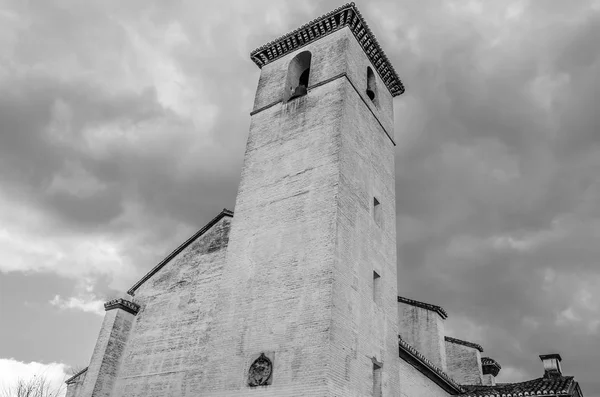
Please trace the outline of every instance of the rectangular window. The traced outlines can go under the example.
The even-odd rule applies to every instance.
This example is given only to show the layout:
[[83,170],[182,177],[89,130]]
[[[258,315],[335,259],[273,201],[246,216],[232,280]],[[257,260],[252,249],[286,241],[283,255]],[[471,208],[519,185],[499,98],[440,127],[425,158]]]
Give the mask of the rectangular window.
[[378,199],[374,197],[373,200],[373,216],[376,224],[381,227],[382,223],[382,212],[381,205]]
[[373,397],[382,397],[381,376],[381,372],[382,366],[377,364],[378,363],[373,363]]
[[380,287],[381,280],[380,282],[381,278],[380,275],[375,271],[373,271],[373,299],[377,304],[378,302],[379,304],[381,291],[380,292],[381,286]]

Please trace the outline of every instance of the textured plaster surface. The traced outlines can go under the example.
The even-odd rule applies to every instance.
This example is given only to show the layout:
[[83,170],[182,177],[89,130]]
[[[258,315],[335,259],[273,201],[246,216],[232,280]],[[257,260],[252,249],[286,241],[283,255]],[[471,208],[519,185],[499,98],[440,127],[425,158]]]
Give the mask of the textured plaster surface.
[[474,348],[451,342],[446,340],[445,342],[446,350],[448,374],[459,384],[472,385],[482,385],[482,378],[481,355],[480,351]]
[[443,370],[447,370],[445,336],[444,320],[436,312],[404,303],[398,301],[399,332],[403,339],[436,365]]
[[137,290],[135,298],[142,308],[136,317],[130,340],[126,349],[113,396],[134,397],[183,396],[189,384],[195,382],[198,377],[205,378],[206,362],[216,355],[208,343],[208,338],[213,329],[213,323],[218,314],[216,310],[216,297],[223,270],[231,218],[225,217],[191,244]]
[[411,365],[401,359],[400,366],[400,377],[401,381],[400,388],[400,394],[391,394],[394,396],[398,395],[404,397],[446,397],[450,395],[436,384]]
[[116,379],[118,375],[119,367],[123,353],[126,347],[134,319],[134,315],[122,309],[114,309],[106,312],[101,328],[99,336],[83,383],[81,387],[81,396],[106,397],[111,396]]

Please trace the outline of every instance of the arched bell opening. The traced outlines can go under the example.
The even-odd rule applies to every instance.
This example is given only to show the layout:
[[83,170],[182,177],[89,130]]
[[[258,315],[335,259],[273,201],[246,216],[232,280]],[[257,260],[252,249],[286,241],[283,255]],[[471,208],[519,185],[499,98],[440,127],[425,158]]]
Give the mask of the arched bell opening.
[[367,87],[366,91],[367,95],[373,103],[377,105],[377,100],[376,102],[377,94],[376,79],[372,69],[369,67],[367,67]]
[[312,54],[308,51],[304,51],[293,58],[289,63],[284,94],[284,101],[286,102],[295,98],[306,94],[309,83],[310,73],[310,69]]

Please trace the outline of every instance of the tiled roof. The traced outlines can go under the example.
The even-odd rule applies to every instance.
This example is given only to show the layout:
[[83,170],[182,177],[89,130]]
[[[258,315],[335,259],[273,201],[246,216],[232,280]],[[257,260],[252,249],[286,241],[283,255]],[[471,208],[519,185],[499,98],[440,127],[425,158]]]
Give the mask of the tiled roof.
[[490,374],[494,376],[497,376],[501,368],[500,364],[498,362],[491,358],[487,357],[482,357],[481,359],[482,367],[483,375]]
[[576,382],[572,376],[562,376],[554,378],[540,378],[528,381],[516,383],[499,383],[494,386],[468,385],[461,386],[467,391],[459,397],[500,397],[535,396],[572,396],[576,387]]
[[449,342],[462,345],[476,349],[482,352],[484,351],[481,345],[474,343],[458,339],[451,337],[445,336],[445,340]]
[[453,395],[457,393],[463,393],[466,391],[440,368],[433,363],[416,349],[405,341],[398,334],[400,356],[424,374]]
[[115,309],[122,309],[136,316],[140,309],[140,305],[132,301],[125,299],[121,298],[117,298],[109,301],[104,304],[105,310],[107,311]]
[[446,312],[442,307],[431,304],[426,303],[403,297],[398,296],[397,298],[398,302],[400,302],[425,309],[436,312],[445,320],[448,316]]
[[388,89],[393,96],[401,95],[405,89],[397,73],[354,3],[348,3],[314,20],[291,32],[252,51],[250,57],[259,68],[322,37],[347,26],[352,32]]
[[233,211],[224,208],[219,214],[182,244],[178,247],[159,263],[127,291],[128,295],[134,296],[135,291],[144,283],[155,274],[171,260],[187,247],[194,241],[205,233],[217,223],[221,219],[226,216],[233,217]]
[[501,368],[497,361],[489,357],[481,357],[482,365],[496,365],[500,367]]

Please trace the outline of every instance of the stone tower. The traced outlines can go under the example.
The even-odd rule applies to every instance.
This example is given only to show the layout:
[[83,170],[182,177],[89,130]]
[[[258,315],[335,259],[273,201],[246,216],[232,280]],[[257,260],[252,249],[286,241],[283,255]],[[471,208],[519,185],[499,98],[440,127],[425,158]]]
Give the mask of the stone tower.
[[[254,51],[250,56],[261,69],[227,252],[227,259],[217,305],[219,319],[212,325],[210,345],[216,355],[203,376],[186,394],[210,396],[397,396],[399,387],[394,161],[393,120],[393,97],[403,93],[403,86],[389,61],[354,4],[347,4]],[[258,366],[267,376],[262,380]]]

